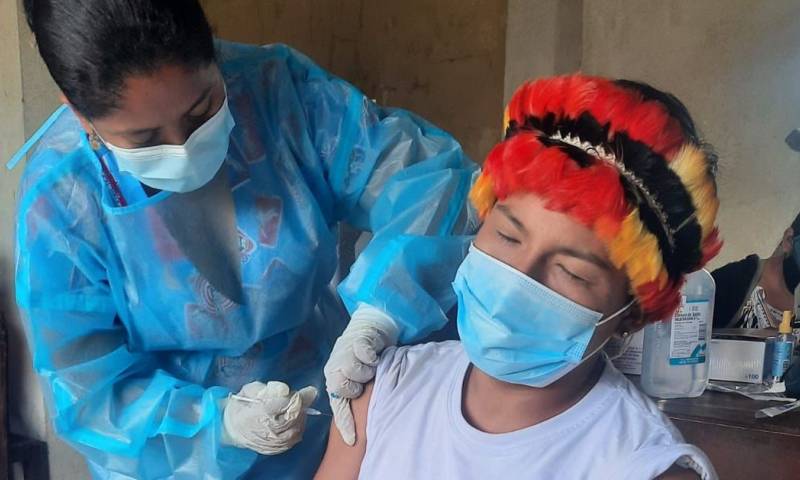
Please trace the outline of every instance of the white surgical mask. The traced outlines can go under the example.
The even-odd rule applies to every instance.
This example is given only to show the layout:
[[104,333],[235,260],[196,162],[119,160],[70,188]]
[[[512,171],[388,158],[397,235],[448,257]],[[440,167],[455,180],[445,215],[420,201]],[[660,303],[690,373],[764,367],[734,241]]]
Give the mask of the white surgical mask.
[[142,183],[156,189],[181,193],[193,191],[207,184],[218,172],[226,157],[230,139],[230,135],[235,123],[228,106],[227,96],[219,111],[193,132],[183,145],[161,145],[131,149],[118,147],[104,140],[104,143],[115,156],[119,170],[129,173]]

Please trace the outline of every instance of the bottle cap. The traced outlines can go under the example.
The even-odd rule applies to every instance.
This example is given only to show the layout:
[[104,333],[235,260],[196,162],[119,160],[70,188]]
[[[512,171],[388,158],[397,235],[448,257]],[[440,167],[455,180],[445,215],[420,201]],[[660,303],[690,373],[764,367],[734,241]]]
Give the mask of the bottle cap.
[[781,323],[779,329],[779,333],[782,334],[786,333],[787,334],[792,333],[792,329],[791,324],[793,315],[791,311],[784,311]]

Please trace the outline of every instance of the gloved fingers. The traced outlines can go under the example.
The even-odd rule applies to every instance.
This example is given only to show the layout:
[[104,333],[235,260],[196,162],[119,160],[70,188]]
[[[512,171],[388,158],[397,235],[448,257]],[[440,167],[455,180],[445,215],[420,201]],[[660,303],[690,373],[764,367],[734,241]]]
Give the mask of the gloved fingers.
[[304,410],[310,407],[314,403],[318,396],[318,389],[312,386],[309,386],[302,389],[297,392],[301,400],[302,407]]
[[266,431],[261,435],[254,433],[248,436],[248,447],[257,452],[264,455],[275,455],[283,453],[287,451],[299,442],[302,438],[302,434],[293,430],[287,430],[280,432]]
[[282,382],[276,381],[269,381],[266,386],[262,394],[262,398],[289,397],[291,392],[290,387],[286,384]]
[[265,390],[267,386],[263,383],[258,381],[254,381],[243,386],[239,391],[238,396],[254,399],[258,398],[261,393]]
[[369,329],[375,335],[364,335],[356,337],[353,341],[352,346],[354,356],[363,364],[376,367],[380,359],[379,355],[385,347],[385,343],[380,333],[377,330]]
[[305,411],[316,399],[318,390],[314,387],[307,387],[292,394],[284,408],[280,411],[267,413],[267,415],[262,419],[271,432],[283,432],[292,429],[303,431],[306,413]]
[[260,431],[262,431],[263,427],[260,421],[263,417],[263,406],[259,400],[249,401],[244,401],[234,398],[226,404],[223,414],[223,427],[224,427],[226,443],[234,445],[241,448],[250,448]]
[[291,391],[287,384],[280,382],[269,382],[259,398],[263,403],[263,410],[266,415],[278,415],[286,410],[291,400]]
[[232,413],[229,405],[223,415],[224,438],[226,439],[228,444],[232,444],[238,447],[246,446],[246,442],[244,440],[246,436],[246,420],[238,415],[238,412]]
[[288,431],[278,437],[273,442],[269,442],[273,445],[272,450],[275,453],[269,453],[272,455],[283,453],[294,447],[296,445],[303,439],[303,433],[301,429],[300,431]]
[[266,430],[275,434],[281,434],[288,431],[296,430],[297,426],[304,422],[305,418],[305,413],[299,396],[296,395],[284,411],[277,414],[267,415],[259,420]]
[[340,370],[344,377],[354,382],[361,383],[367,383],[375,377],[376,373],[376,366],[365,364],[355,358],[348,362],[341,366]]
[[344,442],[349,446],[354,446],[356,439],[354,419],[352,413],[349,399],[343,398],[330,397],[330,402],[333,414],[335,424]]
[[291,397],[284,411],[275,417],[277,418],[282,426],[281,431],[285,430],[287,428],[291,428],[294,424],[298,423],[298,419],[305,416],[305,410],[300,392],[295,392]]
[[250,386],[246,393],[253,394],[255,398],[241,396],[240,401],[230,401],[226,404],[223,416],[224,438],[226,443],[253,450],[264,455],[273,455],[285,452],[302,440],[306,417],[305,409],[316,399],[317,391],[311,386],[292,393],[288,386],[279,382],[270,382],[257,388]]
[[348,378],[340,371],[334,371],[328,376],[326,384],[329,393],[342,398],[359,398],[363,392],[363,384],[358,382],[353,381]]

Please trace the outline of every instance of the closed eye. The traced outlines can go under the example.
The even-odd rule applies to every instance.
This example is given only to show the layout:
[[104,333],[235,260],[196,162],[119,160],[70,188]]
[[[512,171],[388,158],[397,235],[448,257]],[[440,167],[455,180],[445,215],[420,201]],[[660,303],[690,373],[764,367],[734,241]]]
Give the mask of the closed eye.
[[144,148],[152,146],[157,143],[157,133],[153,132],[145,136],[141,136],[136,139],[131,139],[129,140],[132,145],[130,148],[136,149],[137,148]]
[[201,113],[197,114],[193,114],[187,115],[187,119],[192,122],[203,122],[208,119],[211,115],[211,106],[212,108],[211,98],[209,97],[208,103]]
[[561,264],[558,264],[559,269],[571,279],[571,280],[587,285],[589,284],[588,280],[585,279],[575,274],[569,270]]
[[496,230],[496,233],[501,240],[502,241],[506,243],[514,245],[518,245],[522,243],[521,242],[513,237],[509,236],[498,230]]

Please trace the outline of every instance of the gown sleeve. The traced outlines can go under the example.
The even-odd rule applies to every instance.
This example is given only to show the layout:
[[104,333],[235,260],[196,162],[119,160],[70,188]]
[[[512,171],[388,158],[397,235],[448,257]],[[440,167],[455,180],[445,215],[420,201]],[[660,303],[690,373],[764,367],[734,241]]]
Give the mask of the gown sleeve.
[[339,285],[339,293],[351,314],[361,302],[378,308],[393,318],[400,330],[400,342],[419,340],[447,323],[447,313],[457,301],[450,285],[467,250],[478,223],[474,211],[468,204],[468,193],[478,168],[466,155],[451,135],[408,111],[379,106],[350,84],[322,70],[301,54],[290,50],[288,61],[306,117],[309,138],[318,156],[326,206],[330,204],[330,220],[341,221],[372,234],[372,239],[357,259],[346,279]]

